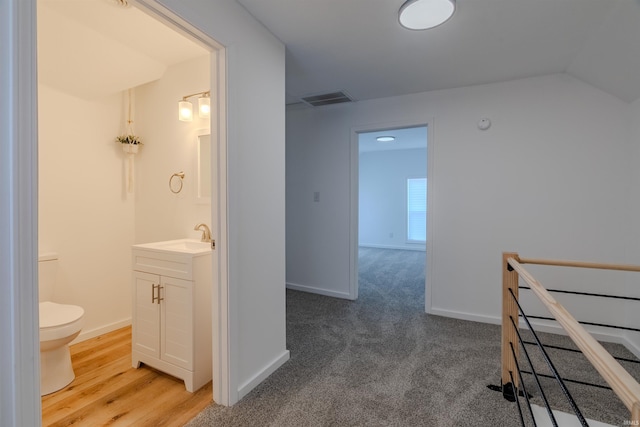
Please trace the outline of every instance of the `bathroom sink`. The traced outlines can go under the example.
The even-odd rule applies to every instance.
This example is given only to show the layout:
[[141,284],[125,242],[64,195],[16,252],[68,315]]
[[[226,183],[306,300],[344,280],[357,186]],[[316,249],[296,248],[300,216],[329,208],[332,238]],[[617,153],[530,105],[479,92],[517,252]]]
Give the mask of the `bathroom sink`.
[[135,247],[143,248],[161,251],[184,253],[189,254],[197,254],[211,251],[211,242],[204,242],[194,239],[177,239],[179,240],[174,240],[135,245]]

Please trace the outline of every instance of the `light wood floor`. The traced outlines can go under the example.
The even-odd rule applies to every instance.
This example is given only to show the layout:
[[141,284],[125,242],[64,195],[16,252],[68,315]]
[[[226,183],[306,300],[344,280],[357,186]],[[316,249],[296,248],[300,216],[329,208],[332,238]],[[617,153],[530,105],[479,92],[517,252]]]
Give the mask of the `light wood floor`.
[[131,328],[127,327],[71,346],[72,361],[76,377],[74,381],[66,388],[42,398],[43,426],[68,426],[72,425],[89,426],[183,426],[209,404],[212,400],[212,382],[194,393],[187,392],[182,381],[143,365],[138,369],[131,368]]

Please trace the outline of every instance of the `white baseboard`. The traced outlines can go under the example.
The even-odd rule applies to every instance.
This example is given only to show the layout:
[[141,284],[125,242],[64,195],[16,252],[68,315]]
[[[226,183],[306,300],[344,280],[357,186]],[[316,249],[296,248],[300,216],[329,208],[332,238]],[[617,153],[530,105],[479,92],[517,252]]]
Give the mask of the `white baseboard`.
[[[482,315],[442,309],[432,307],[426,312],[429,314],[483,323],[496,324],[501,325],[501,317]],[[601,332],[588,331],[597,341],[616,343],[622,345],[640,359],[640,348],[635,345],[626,337],[621,335],[601,333]],[[566,331],[559,325],[555,324],[544,324],[534,319],[530,321],[536,331],[563,335],[567,335]],[[523,329],[528,329],[526,324],[521,321],[519,326]]]
[[81,342],[116,330],[130,325],[132,324],[132,318],[126,318],[126,319],[86,331],[82,330],[78,337],[69,344],[71,345],[76,344]]
[[290,356],[289,350],[285,350],[282,354],[271,362],[250,379],[246,382],[239,386],[238,391],[238,400],[242,399],[245,396],[254,388],[258,385],[278,369],[282,365],[289,360]]
[[501,324],[501,318],[498,317],[482,315],[470,313],[455,311],[431,307],[427,312],[429,314],[459,319],[462,320],[473,321],[482,323],[497,324]]
[[351,299],[349,293],[341,292],[334,291],[321,288],[318,288],[310,286],[296,284],[287,282],[285,287],[288,289],[305,292],[318,294],[326,296],[334,297],[344,299]]
[[631,352],[638,358],[640,359],[640,347],[639,347],[625,337],[625,342],[624,344],[627,349]]
[[367,248],[386,249],[402,250],[419,251],[426,252],[426,246],[418,245],[405,246],[397,245],[390,245],[370,244],[359,244],[359,247]]

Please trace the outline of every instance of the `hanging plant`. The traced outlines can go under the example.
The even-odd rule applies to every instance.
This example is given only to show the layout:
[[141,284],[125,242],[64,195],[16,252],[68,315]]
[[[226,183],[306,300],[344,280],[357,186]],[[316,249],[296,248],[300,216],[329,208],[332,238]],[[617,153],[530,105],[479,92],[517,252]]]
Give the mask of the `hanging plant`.
[[139,137],[134,135],[121,135],[116,138],[116,142],[119,142],[123,144],[138,145],[142,145],[142,143]]

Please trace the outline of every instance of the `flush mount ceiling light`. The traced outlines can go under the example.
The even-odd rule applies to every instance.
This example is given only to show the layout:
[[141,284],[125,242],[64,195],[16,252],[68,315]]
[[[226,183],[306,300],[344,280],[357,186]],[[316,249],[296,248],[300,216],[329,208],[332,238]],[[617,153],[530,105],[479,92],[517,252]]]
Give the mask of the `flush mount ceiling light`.
[[423,30],[433,28],[442,24],[451,18],[455,10],[455,0],[407,0],[401,7],[399,11],[399,21],[402,26],[411,30]]
[[379,142],[391,142],[395,140],[395,137],[393,136],[380,136],[375,139]]
[[193,120],[193,104],[187,99],[199,95],[198,102],[199,118],[210,118],[210,91],[204,91],[184,96],[179,102],[179,113],[178,117],[180,121],[189,121],[189,122]]

